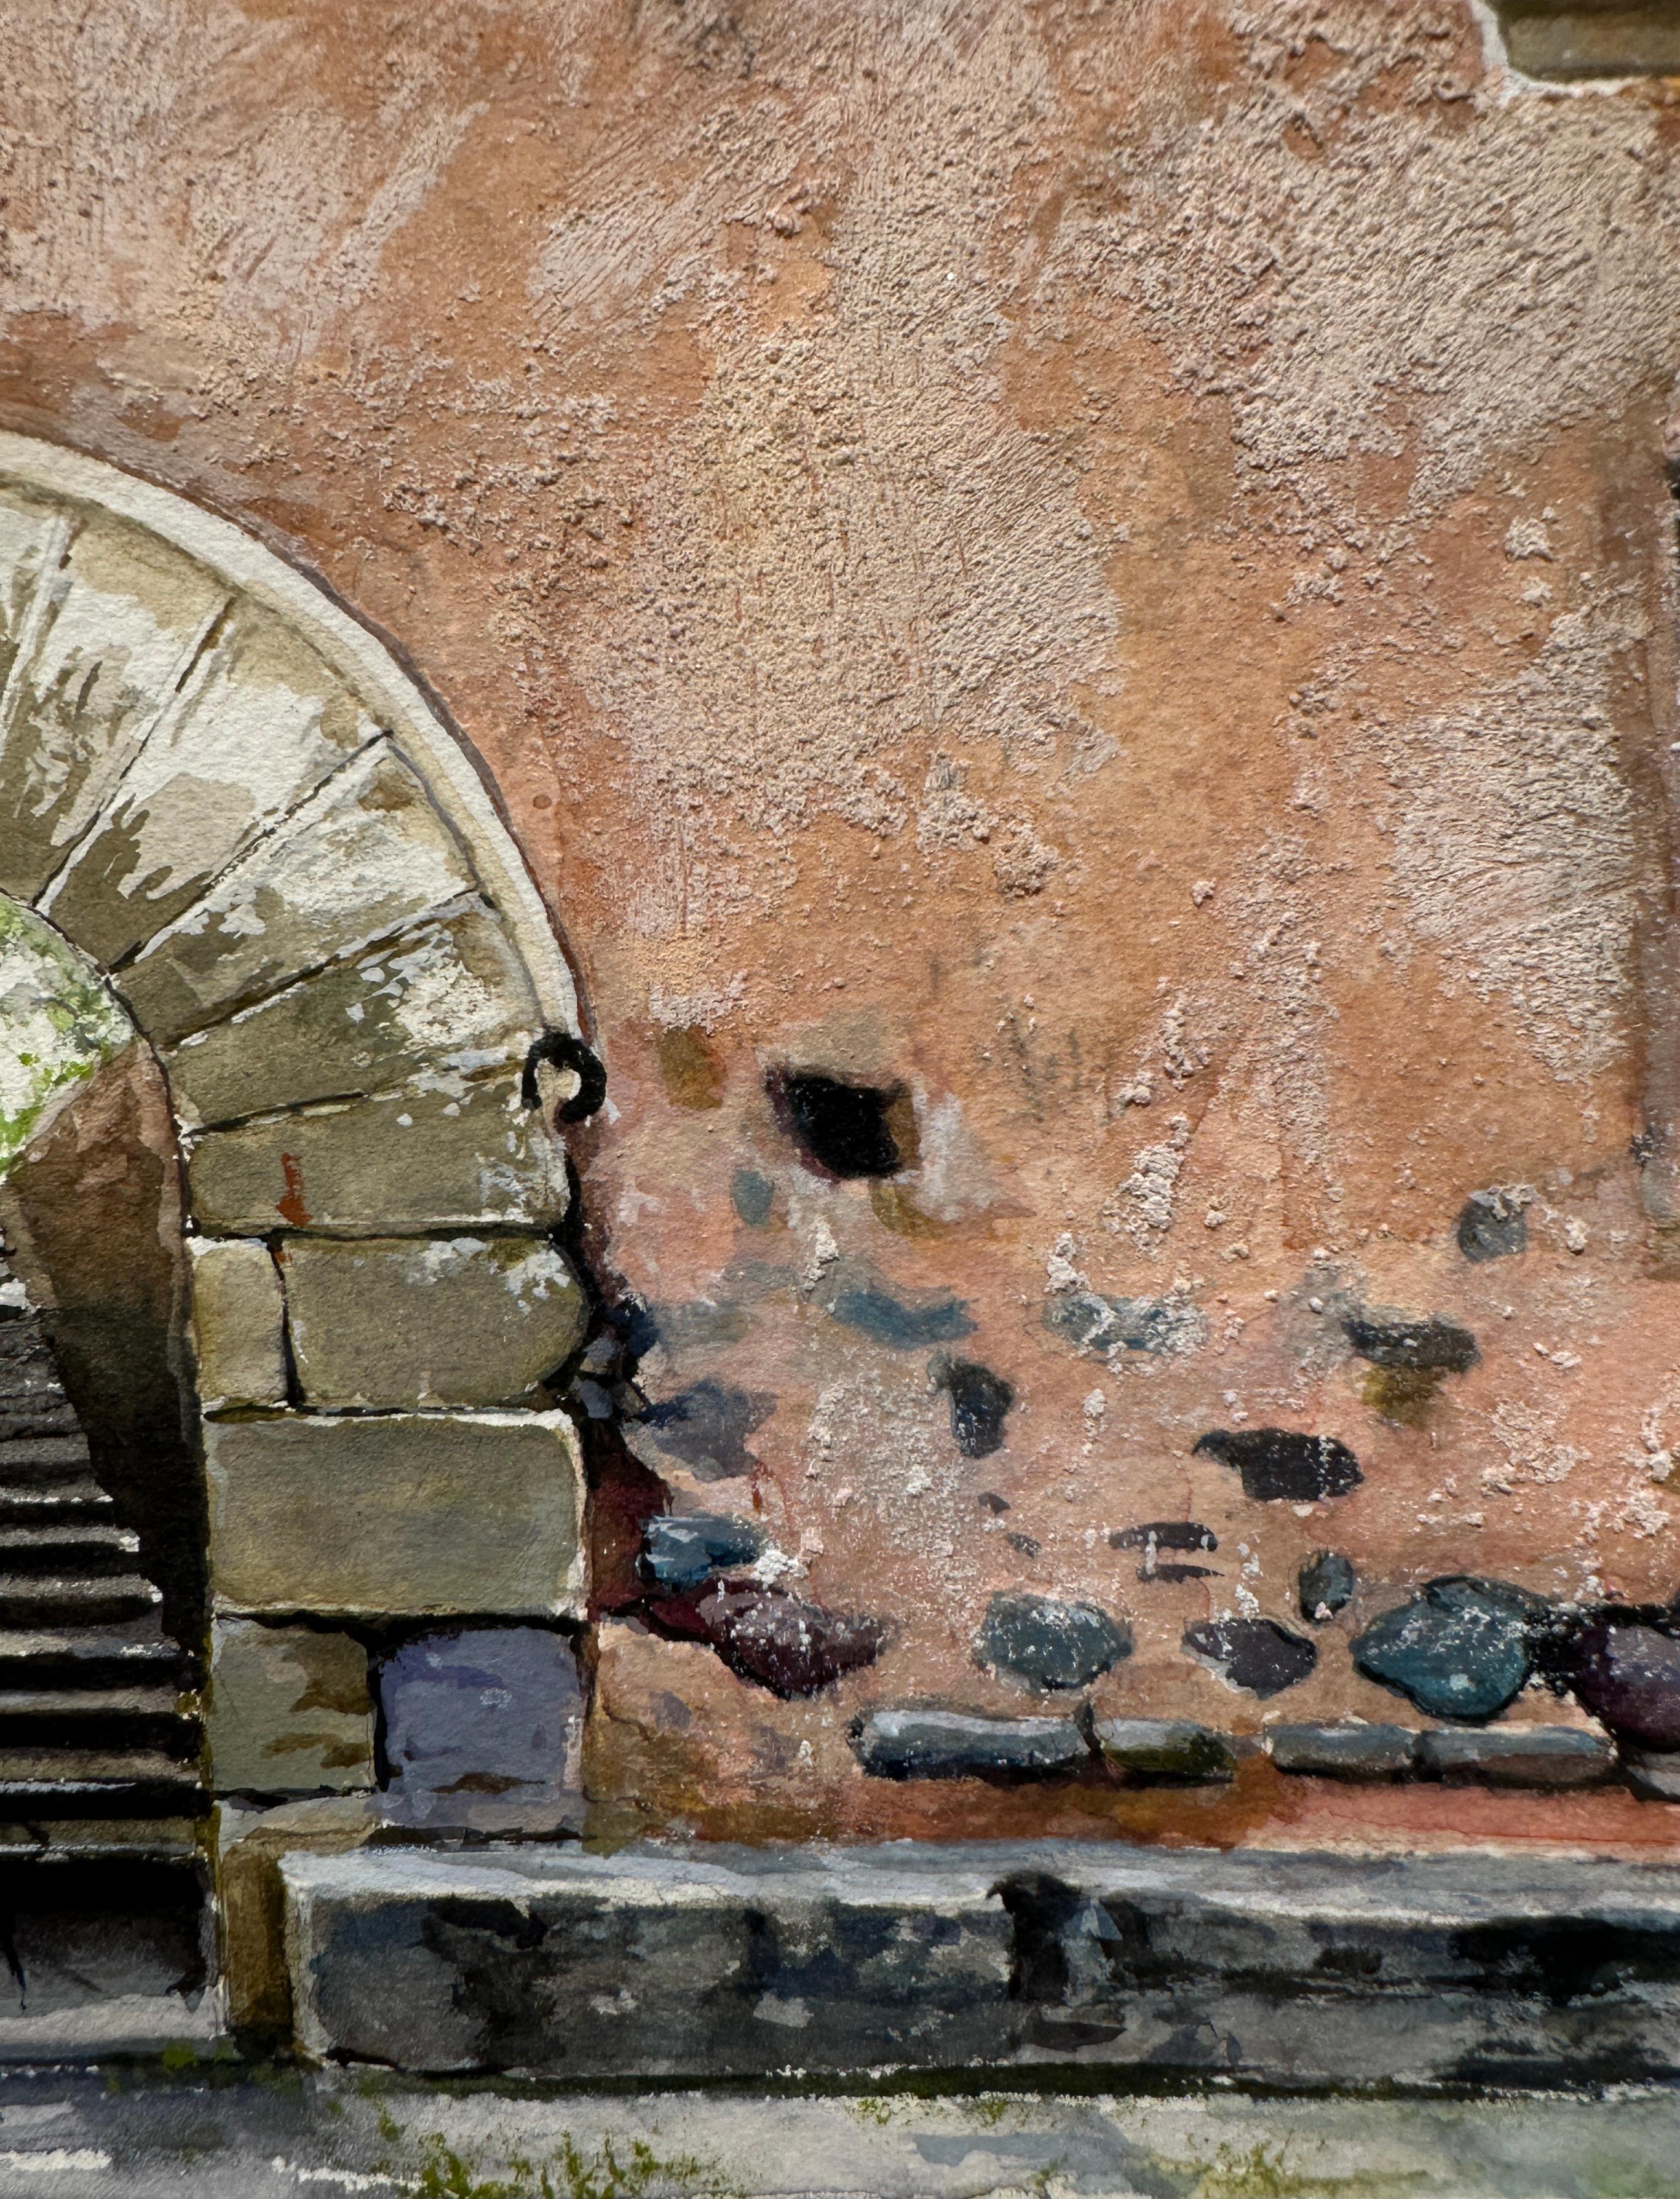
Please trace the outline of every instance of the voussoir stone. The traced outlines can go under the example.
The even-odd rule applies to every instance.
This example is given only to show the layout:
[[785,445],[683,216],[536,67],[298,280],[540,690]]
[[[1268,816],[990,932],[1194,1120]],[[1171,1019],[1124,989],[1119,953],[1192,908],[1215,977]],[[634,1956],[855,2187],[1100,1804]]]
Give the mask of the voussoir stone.
[[191,1265],[191,1333],[199,1403],[202,1409],[284,1404],[288,1397],[284,1301],[279,1274],[267,1245],[252,1239],[188,1239]]
[[218,1610],[378,1616],[475,1613],[540,1618],[576,1616],[582,1592],[580,1461],[571,1423],[563,1414],[455,1413],[344,1416],[291,1414],[205,1424],[211,1589]]
[[1419,1770],[1448,1782],[1548,1788],[1577,1787],[1602,1782],[1615,1769],[1615,1749],[1606,1737],[1578,1728],[1520,1726],[1476,1730],[1430,1730],[1420,1735],[1417,1755]]
[[439,815],[423,784],[386,742],[380,742],[330,778],[271,836],[260,841],[201,900],[153,940],[123,974],[122,989],[137,1019],[155,1041],[171,1038],[201,1026],[373,940],[412,926],[428,914],[475,892],[477,883],[457,841]]
[[1350,1722],[1330,1725],[1298,1724],[1271,1726],[1265,1735],[1265,1747],[1277,1770],[1286,1774],[1355,1781],[1387,1781],[1404,1777],[1414,1769],[1420,1735],[1409,1729],[1388,1724],[1365,1724]]
[[540,1027],[539,1010],[526,972],[502,924],[488,909],[474,907],[429,925],[376,952],[334,965],[224,1022],[162,1050],[178,1112],[189,1130],[315,1101],[361,1095],[411,1083],[424,1071],[447,1077],[522,1065]]
[[1225,1781],[1234,1776],[1236,1759],[1229,1742],[1210,1729],[1193,1722],[1136,1718],[1095,1719],[1091,1729],[1092,1739],[1105,1764],[1137,1783],[1189,1783]]
[[475,1082],[458,1076],[388,1094],[206,1132],[189,1142],[186,1160],[189,1199],[195,1228],[205,1232],[257,1234],[289,1228],[381,1234],[411,1228],[555,1223],[569,1205],[564,1151],[536,1111],[524,1105],[518,1076]]
[[853,1746],[864,1770],[874,1776],[897,1779],[1066,1776],[1090,1762],[1090,1747],[1073,1718],[1006,1718],[930,1709],[874,1711],[861,1719],[854,1729]]
[[284,1239],[280,1251],[295,1368],[304,1401],[320,1406],[494,1405],[523,1401],[579,1347],[589,1317],[586,1297],[568,1257],[545,1239],[464,1236],[346,1239],[300,1236]]
[[206,1723],[213,1785],[218,1792],[279,1794],[353,1791],[373,1786],[373,1714],[366,1650],[347,1634],[307,1627],[265,1624],[254,1620],[222,1618],[213,1621]]
[[1029,1593],[1005,1593],[993,1597],[975,1642],[976,1659],[1007,1678],[1046,1692],[1071,1690],[1086,1685],[1130,1654],[1134,1642],[1129,1627],[1092,1603],[1064,1601]]
[[277,614],[242,601],[223,622],[203,657],[160,718],[94,825],[55,880],[42,905],[53,921],[97,961],[110,965],[181,915],[264,831],[271,829],[336,767],[374,740],[379,730],[364,706]]

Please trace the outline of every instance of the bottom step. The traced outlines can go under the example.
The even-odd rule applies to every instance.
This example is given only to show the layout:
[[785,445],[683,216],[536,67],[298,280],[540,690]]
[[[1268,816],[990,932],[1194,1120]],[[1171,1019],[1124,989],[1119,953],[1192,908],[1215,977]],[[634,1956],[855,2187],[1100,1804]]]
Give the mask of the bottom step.
[[208,1807],[196,1766],[149,1750],[99,1752],[61,1748],[0,1752],[0,1821],[49,1817],[197,1816]]

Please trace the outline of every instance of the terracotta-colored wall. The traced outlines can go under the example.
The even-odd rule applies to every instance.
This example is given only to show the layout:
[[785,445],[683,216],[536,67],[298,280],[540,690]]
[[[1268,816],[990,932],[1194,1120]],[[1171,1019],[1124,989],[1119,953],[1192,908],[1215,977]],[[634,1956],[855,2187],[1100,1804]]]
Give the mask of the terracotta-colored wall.
[[[611,1104],[577,1147],[597,1267],[666,1315],[641,1384],[656,1402],[713,1382],[753,1399],[749,1478],[704,1482],[633,1433],[680,1503],[755,1511],[811,1599],[888,1624],[876,1665],[790,1705],[623,1617],[602,1625],[593,1765],[612,1820],[785,1828],[1121,1824],[1227,1835],[1306,1806],[1253,1783],[1207,1802],[913,1795],[860,1780],[845,1725],[872,1700],[1022,1706],[971,1654],[989,1595],[1012,1587],[1091,1599],[1130,1620],[1138,1645],[1098,1701],[1255,1731],[1265,1711],[1182,1654],[1187,1624],[1254,1608],[1292,1624],[1298,1560],[1327,1543],[1350,1553],[1376,1605],[1434,1574],[1496,1573],[1553,1595],[1669,1596],[1677,1584],[1666,1452],[1680,1417],[1666,1239],[1674,650],[1663,424],[1680,350],[1680,203],[1669,89],[1544,90],[1501,74],[1460,0],[740,6],[470,0],[448,5],[43,2],[0,21],[0,404],[7,424],[79,444],[264,529],[407,650],[491,773],[583,977]],[[919,1164],[888,1188],[820,1181],[778,1127],[762,1079],[785,1063],[907,1085]],[[889,1347],[826,1312],[833,1274],[925,1312],[954,1293],[975,1326],[959,1347],[1013,1387],[1003,1448],[964,1458],[923,1349]],[[1335,1321],[1354,1303],[1450,1315],[1482,1353],[1408,1420],[1380,1411]],[[1309,1514],[1251,1502],[1196,1438],[1244,1423],[1321,1430],[1358,1452],[1364,1483]],[[1656,1840],[1669,1813],[1618,1797],[1540,1804],[1357,1798],[1343,1817]],[[1097,1292],[1200,1308],[1206,1339],[1184,1354],[1080,1356],[1043,1317],[1078,1275]],[[1206,1522],[1220,1541],[1210,1579],[1146,1583],[1110,1533],[1164,1517]],[[1453,1234],[1466,1196],[1493,1184],[1531,1189],[1525,1257],[1470,1265]],[[1344,1627],[1277,1714],[1393,1716],[1394,1700],[1350,1672]],[[739,1169],[774,1185],[768,1222],[750,1227],[731,1196]]]

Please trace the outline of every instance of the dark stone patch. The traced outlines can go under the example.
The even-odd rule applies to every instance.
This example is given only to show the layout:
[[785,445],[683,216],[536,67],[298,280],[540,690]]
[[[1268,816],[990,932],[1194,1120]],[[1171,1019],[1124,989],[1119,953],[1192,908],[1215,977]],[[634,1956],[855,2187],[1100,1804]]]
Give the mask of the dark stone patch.
[[1065,1775],[1085,1768],[1090,1761],[1089,1745],[1073,1718],[1039,1718],[1009,1719],[930,1709],[878,1710],[859,1720],[851,1729],[852,1745],[866,1773],[894,1779],[974,1777],[995,1781]]
[[1202,1523],[1192,1520],[1170,1520],[1140,1523],[1109,1534],[1110,1547],[1117,1549],[1129,1549],[1213,1552],[1218,1549],[1216,1535]]
[[981,1493],[977,1499],[980,1505],[994,1516],[1001,1516],[1012,1508],[1009,1502],[996,1492],[988,1491]]
[[1567,1682],[1579,1701],[1620,1739],[1643,1750],[1680,1751],[1680,1639],[1665,1625],[1649,1623],[1645,1615],[1600,1613],[1587,1620],[1569,1642]]
[[1517,1695],[1531,1676],[1534,1635],[1546,1624],[1549,1610],[1543,1600],[1508,1584],[1468,1577],[1448,1577],[1431,1582],[1410,1601],[1385,1614],[1355,1639],[1351,1646],[1356,1669],[1379,1683],[1405,1695],[1429,1716],[1475,1721],[1493,1718]]
[[1342,1326],[1352,1348],[1361,1356],[1384,1368],[1407,1368],[1438,1374],[1464,1373],[1478,1362],[1479,1353],[1473,1334],[1438,1315],[1420,1320],[1358,1309],[1344,1316]]
[[1198,1307],[1174,1300],[1105,1297],[1094,1292],[1078,1291],[1053,1298],[1047,1304],[1043,1318],[1045,1328],[1081,1353],[1103,1358],[1117,1349],[1154,1354],[1185,1353],[1196,1348],[1206,1337],[1206,1321]]
[[1459,1249],[1467,1259],[1477,1263],[1523,1254],[1527,1249],[1527,1224],[1523,1204],[1505,1189],[1491,1188],[1473,1193],[1461,1210],[1455,1228]]
[[1421,1735],[1417,1755],[1418,1770],[1444,1782],[1553,1789],[1601,1784],[1615,1769],[1615,1751],[1604,1737],[1578,1728],[1520,1726],[1476,1730],[1438,1729]]
[[1029,1559],[1035,1559],[1041,1553],[1041,1546],[1035,1539],[1024,1533],[1011,1531],[1005,1534],[1004,1538],[1007,1543]]
[[1680,1753],[1623,1752],[1621,1768],[1630,1788],[1642,1799],[1680,1805]]
[[1161,1561],[1146,1559],[1145,1564],[1138,1569],[1136,1577],[1140,1582],[1179,1584],[1193,1581],[1222,1577],[1216,1569],[1177,1561]]
[[694,1111],[715,1110],[721,1105],[726,1079],[723,1065],[708,1033],[700,1025],[662,1028],[655,1041],[656,1060],[668,1097],[678,1106]]
[[1273,1727],[1266,1733],[1266,1748],[1277,1769],[1284,1774],[1321,1776],[1356,1782],[1397,1780],[1405,1776],[1413,1770],[1419,1735],[1409,1729],[1389,1725],[1350,1723],[1328,1726],[1305,1724]]
[[646,1521],[640,1571],[655,1584],[668,1589],[697,1588],[717,1572],[750,1566],[763,1552],[766,1538],[761,1529],[749,1520],[721,1515],[661,1514]]
[[1363,1479],[1355,1454],[1336,1438],[1273,1428],[1211,1431],[1202,1436],[1193,1447],[1193,1454],[1209,1454],[1240,1473],[1245,1495],[1253,1500],[1310,1502],[1347,1494]]
[[667,1635],[709,1643],[731,1671],[785,1700],[812,1695],[848,1672],[873,1663],[886,1636],[886,1629],[879,1621],[828,1611],[778,1589],[726,1581],[703,1592],[651,1600],[644,1607],[645,1615]]
[[960,1339],[972,1333],[976,1326],[961,1301],[951,1296],[920,1306],[908,1304],[878,1286],[840,1291],[828,1308],[834,1319],[890,1349],[907,1350]]
[[1298,1603],[1303,1618],[1318,1624],[1344,1609],[1352,1598],[1357,1584],[1356,1571],[1350,1559],[1339,1553],[1322,1549],[1314,1554],[1302,1566],[1298,1578]]
[[1006,1677],[1047,1691],[1082,1688],[1131,1654],[1131,1630],[1092,1603],[1062,1601],[1034,1595],[1004,1593],[993,1598],[975,1642],[976,1659]]
[[1092,1740],[1105,1764],[1136,1784],[1184,1784],[1228,1781],[1234,1775],[1235,1758],[1228,1741],[1209,1728],[1187,1721],[1117,1718],[1093,1722]]
[[901,1085],[879,1088],[815,1072],[773,1071],[766,1084],[781,1125],[814,1169],[837,1180],[890,1176],[907,1164],[904,1139],[907,1094]]
[[749,1227],[762,1229],[770,1223],[776,1188],[772,1180],[754,1169],[744,1167],[734,1171],[731,1181],[731,1197],[739,1219]]
[[1262,1617],[1202,1623],[1185,1630],[1181,1645],[1191,1654],[1214,1666],[1231,1686],[1269,1698],[1307,1677],[1317,1661],[1317,1648],[1310,1640],[1295,1636],[1276,1622]]
[[750,1473],[754,1461],[745,1447],[745,1437],[771,1416],[773,1401],[705,1379],[676,1397],[648,1405],[640,1422],[660,1449],[681,1460],[698,1479],[708,1480],[735,1478]]
[[929,1372],[936,1383],[948,1392],[953,1438],[960,1453],[973,1459],[989,1455],[1002,1446],[1004,1420],[1015,1395],[1008,1381],[977,1362],[941,1356],[934,1361]]

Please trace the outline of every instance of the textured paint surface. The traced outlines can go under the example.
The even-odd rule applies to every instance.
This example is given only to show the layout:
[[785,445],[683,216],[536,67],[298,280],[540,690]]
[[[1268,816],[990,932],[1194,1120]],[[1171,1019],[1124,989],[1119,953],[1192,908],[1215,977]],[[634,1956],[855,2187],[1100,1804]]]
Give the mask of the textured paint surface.
[[[609,1077],[609,1108],[574,1138],[588,1258],[636,1344],[633,1513],[728,1511],[762,1527],[755,1586],[881,1625],[875,1662],[786,1702],[624,1604],[600,1626],[586,1776],[609,1817],[717,1828],[1022,1830],[1063,1816],[1168,1836],[1516,1834],[1656,1843],[1671,1812],[1626,1796],[1302,1795],[1259,1760],[1204,1796],[929,1796],[861,1780],[847,1729],[872,1704],[1010,1715],[1020,1703],[972,1648],[997,1595],[1095,1606],[1136,1644],[1091,1690],[1099,1713],[1219,1725],[1409,1719],[1410,1706],[1353,1668],[1351,1639],[1432,1579],[1473,1575],[1549,1596],[1661,1603],[1674,1593],[1672,1022],[1673,534],[1662,430],[1680,349],[1680,208],[1670,87],[1560,92],[1502,74],[1460,0],[1311,0],[696,7],[500,0],[412,14],[114,0],[88,17],[55,1],[2,26],[0,404],[10,425],[90,448],[266,531],[406,649],[484,762],[578,963]],[[1313,1627],[1312,1671],[1273,1698],[1230,1688],[1186,1636],[1258,1621],[1298,1629],[1301,1567],[1331,1545],[1356,1564],[1357,1593]],[[878,1092],[899,1169],[814,1168],[773,1096],[798,1071]],[[111,853],[123,905],[142,859],[168,897],[192,859],[191,807],[149,747]],[[1327,1439],[1358,1462],[1332,1490],[1258,1494],[1202,1439],[1274,1430]],[[209,1115],[333,995],[178,1062]],[[370,736],[314,721],[297,671],[272,765],[294,790]],[[1469,1335],[1453,1367],[1362,1357],[1348,1325],[1369,1314]],[[948,1371],[954,1344],[1010,1393],[991,1449],[959,1441]],[[1203,1526],[1185,1564],[1116,1545],[1140,1520]],[[268,779],[222,760],[245,819],[267,815]],[[440,1044],[466,995],[440,976],[422,1006]],[[1585,1716],[1531,1692],[1508,1719]],[[345,918],[327,868],[309,921]]]

